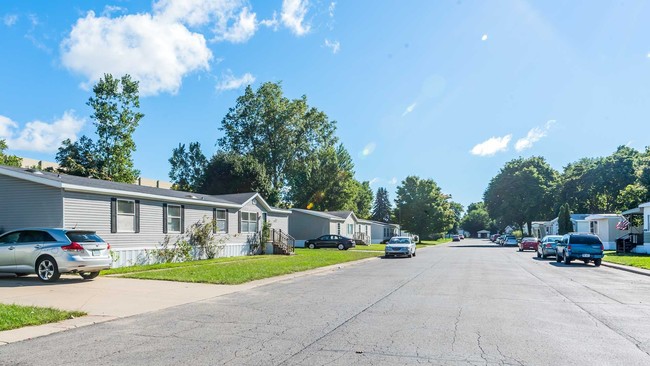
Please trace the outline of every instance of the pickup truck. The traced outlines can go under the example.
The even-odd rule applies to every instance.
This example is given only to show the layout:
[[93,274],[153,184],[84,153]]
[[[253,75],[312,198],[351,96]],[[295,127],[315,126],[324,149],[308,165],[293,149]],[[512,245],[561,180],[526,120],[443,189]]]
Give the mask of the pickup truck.
[[564,261],[564,264],[569,265],[572,260],[581,260],[586,264],[593,260],[594,266],[600,266],[603,256],[604,247],[600,239],[595,234],[581,233],[570,233],[564,235],[561,240],[557,243],[556,250],[556,262]]

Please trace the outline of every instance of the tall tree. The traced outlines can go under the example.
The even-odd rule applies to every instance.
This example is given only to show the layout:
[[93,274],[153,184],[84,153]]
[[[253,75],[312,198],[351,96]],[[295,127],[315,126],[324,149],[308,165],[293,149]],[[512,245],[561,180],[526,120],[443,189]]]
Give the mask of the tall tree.
[[490,230],[492,225],[491,220],[483,202],[476,202],[478,203],[473,203],[468,206],[467,214],[463,218],[461,224],[463,229],[469,231],[471,235],[477,235],[478,231],[487,229]]
[[364,181],[362,182],[357,182],[356,194],[354,200],[354,211],[359,218],[366,219],[370,218],[373,198],[373,192],[370,186],[370,181]]
[[443,194],[437,184],[431,179],[424,179],[414,176],[408,176],[397,189],[396,208],[397,215],[401,218],[401,224],[404,229],[410,232],[426,237],[436,233],[442,233],[447,231],[453,226],[454,220],[454,214],[449,201],[450,196]]
[[461,204],[456,202],[450,201],[450,206],[454,214],[454,222],[451,229],[450,229],[449,233],[458,233],[458,229],[460,229],[461,221],[463,216],[464,208]]
[[384,187],[379,187],[376,195],[373,207],[371,219],[376,221],[390,223],[391,215],[391,204],[389,198],[388,192]]
[[189,144],[189,148],[187,151],[184,144],[179,144],[178,148],[173,149],[172,156],[169,160],[171,167],[169,174],[170,178],[174,184],[174,189],[183,191],[196,192],[200,189],[208,162],[201,150],[200,142],[193,142]]
[[569,204],[565,203],[566,204],[562,205],[558,214],[558,234],[563,235],[573,231],[573,224],[571,220],[571,212]]
[[20,157],[13,155],[8,155],[4,152],[8,147],[5,140],[4,139],[0,139],[0,165],[12,166],[19,167],[21,166],[22,160]]
[[528,232],[532,231],[531,224],[533,220],[539,220],[551,216],[558,173],[548,165],[543,157],[531,157],[526,159],[520,158],[509,161],[490,182],[484,194],[484,200],[489,216],[506,225],[516,224],[522,227],[528,224]]
[[72,143],[69,139],[64,141],[59,149],[56,159],[68,174],[87,176],[91,175],[104,179],[121,182],[131,183],[135,182],[139,175],[139,171],[133,167],[132,153],[137,149],[132,136],[144,115],[136,110],[140,107],[139,100],[138,82],[131,79],[128,74],[118,79],[109,74],[105,74],[93,88],[94,96],[89,98],[87,105],[93,108],[94,112],[91,116],[96,127],[97,141],[93,142],[90,138],[83,136],[79,141]]
[[330,120],[325,113],[308,105],[306,96],[291,100],[284,96],[280,83],[266,82],[255,91],[248,85],[243,95],[237,99],[235,107],[231,107],[222,121],[220,129],[225,135],[218,140],[218,145],[226,151],[243,155],[250,155],[264,167],[275,191],[281,192],[287,183],[288,176],[294,173],[300,165],[310,161],[310,157],[328,147],[334,146],[337,140],[334,134],[335,122]]
[[222,152],[218,152],[211,159],[207,165],[204,176],[200,179],[201,185],[198,191],[207,194],[228,194],[237,193],[258,192],[266,199],[269,204],[276,205],[278,200],[277,192],[274,191],[271,185],[263,166],[251,156],[242,156],[235,154]]

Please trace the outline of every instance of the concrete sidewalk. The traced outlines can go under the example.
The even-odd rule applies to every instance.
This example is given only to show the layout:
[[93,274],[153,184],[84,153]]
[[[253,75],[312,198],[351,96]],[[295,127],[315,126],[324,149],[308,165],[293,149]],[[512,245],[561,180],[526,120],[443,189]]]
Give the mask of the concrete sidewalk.
[[0,332],[0,346],[6,344],[50,334],[79,327],[164,309],[175,306],[197,302],[273,283],[308,275],[322,274],[379,258],[375,257],[352,262],[337,264],[312,270],[259,280],[239,285],[220,285],[120,278],[114,277],[99,277],[91,281],[82,280],[79,276],[63,275],[58,282],[48,284],[41,282],[34,276],[18,278],[12,277],[0,277],[0,303],[49,307],[65,310],[75,310],[87,312],[88,316],[37,326],[33,326]]

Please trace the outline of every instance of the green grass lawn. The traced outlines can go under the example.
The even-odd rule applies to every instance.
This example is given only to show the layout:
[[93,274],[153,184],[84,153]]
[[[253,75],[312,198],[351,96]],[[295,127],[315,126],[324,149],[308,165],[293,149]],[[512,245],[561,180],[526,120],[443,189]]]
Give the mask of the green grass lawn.
[[314,250],[297,248],[293,256],[272,255],[226,258],[230,260],[197,261],[189,262],[170,267],[163,267],[159,265],[147,266],[138,266],[134,272],[126,273],[130,267],[121,268],[122,277],[130,278],[177,281],[182,282],[208,283],[215,284],[239,284],[255,280],[277,276],[351,261],[380,256],[382,252],[341,251],[334,249],[318,249]]
[[140,265],[116,268],[111,269],[109,270],[101,271],[101,275],[112,275],[130,273],[149,271],[154,270],[175,268],[217,264],[222,263],[235,262],[233,261],[266,260],[272,258],[272,256],[244,256],[240,257],[229,257],[204,260],[170,263],[162,263],[150,265]]
[[437,245],[447,243],[452,241],[452,239],[450,238],[440,238],[442,239],[432,240],[422,240],[420,244],[418,244],[418,247],[423,246]]
[[27,306],[0,304],[0,331],[15,329],[27,326],[39,325],[43,324],[56,322],[86,315],[86,313],[77,311],[63,311],[51,308],[47,308]]
[[641,254],[627,253],[623,255],[617,255],[615,251],[606,251],[605,256],[603,260],[608,262],[625,265],[646,269],[650,269],[650,255],[645,254]]

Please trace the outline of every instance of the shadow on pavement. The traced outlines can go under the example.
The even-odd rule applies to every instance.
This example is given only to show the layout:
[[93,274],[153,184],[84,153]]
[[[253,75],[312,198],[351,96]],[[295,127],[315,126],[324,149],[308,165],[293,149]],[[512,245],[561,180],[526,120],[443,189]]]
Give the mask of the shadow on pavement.
[[7,287],[21,287],[44,286],[67,285],[88,281],[83,279],[79,276],[68,276],[62,275],[58,281],[54,282],[45,282],[41,281],[34,275],[30,275],[23,277],[17,277],[13,275],[9,274],[8,275],[2,274],[0,277],[0,288]]
[[[501,248],[501,246],[492,244],[486,244],[484,245],[450,245],[447,247],[452,248]],[[514,248],[516,247],[511,247]]]
[[566,265],[562,262],[558,263],[553,260],[553,261],[549,263],[551,265],[556,267],[573,268],[596,268],[594,264],[592,263],[587,264],[580,262],[573,262],[569,265]]

